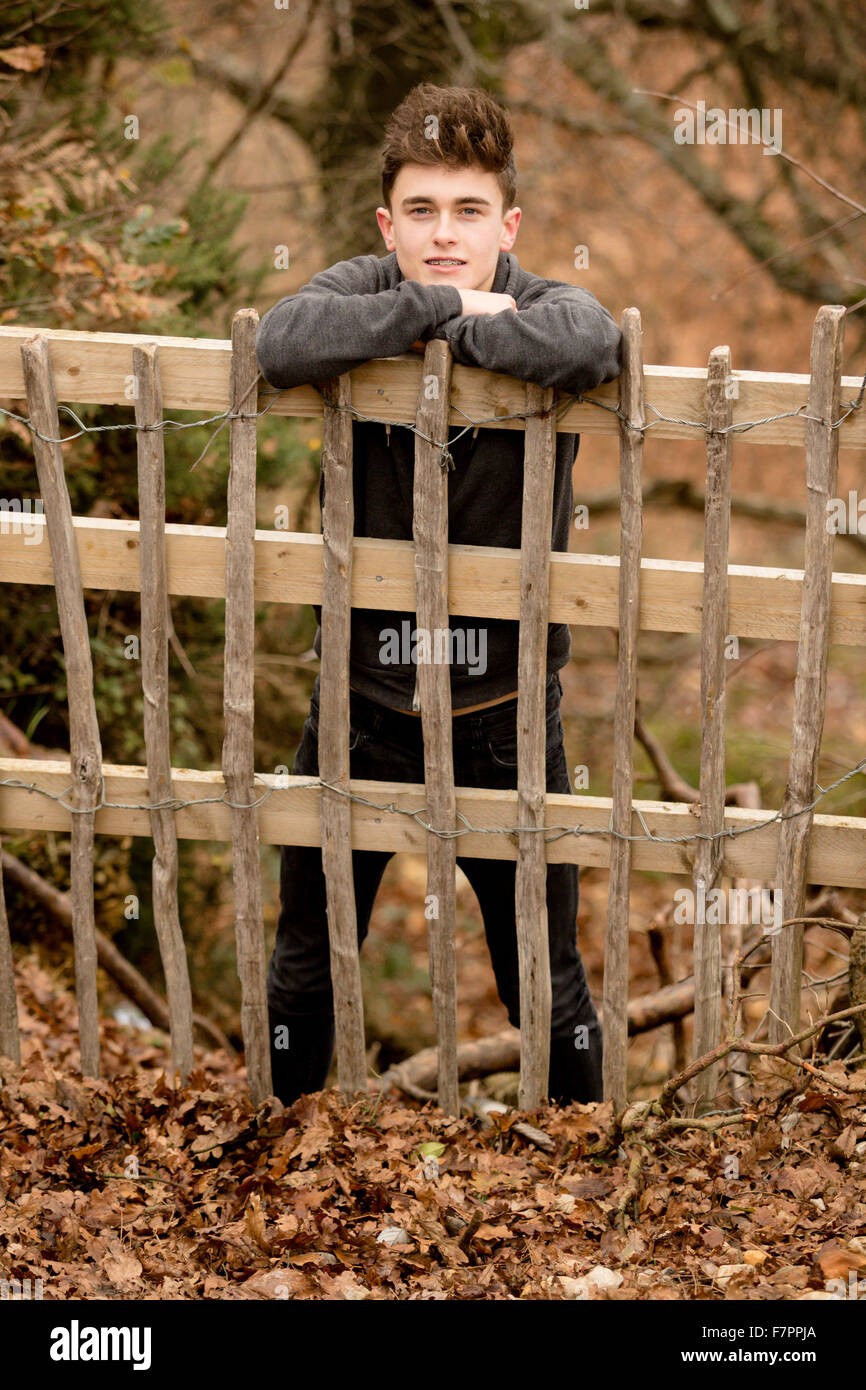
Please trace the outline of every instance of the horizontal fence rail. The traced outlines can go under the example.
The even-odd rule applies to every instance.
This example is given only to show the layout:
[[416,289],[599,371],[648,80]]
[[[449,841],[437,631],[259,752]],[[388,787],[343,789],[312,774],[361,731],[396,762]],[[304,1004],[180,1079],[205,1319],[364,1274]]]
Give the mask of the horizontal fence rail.
[[[728,634],[793,641],[798,640],[803,592],[803,569],[728,565]],[[516,549],[448,544],[448,610],[451,615],[519,619],[520,552]],[[620,557],[551,552],[548,622],[575,626],[618,627]],[[318,604],[323,602],[323,536],[257,529],[255,533],[255,601]],[[704,565],[700,562],[645,558],[641,558],[638,627],[643,631],[701,633]],[[139,521],[73,517],[84,588],[140,591],[140,544]],[[354,537],[352,544],[352,606],[414,611],[414,545],[409,541]],[[165,524],[169,595],[205,598],[225,598],[225,527]],[[0,523],[0,581],[52,585],[51,548],[40,543],[45,531],[45,516],[35,513],[25,518],[30,537],[8,517],[8,535]],[[866,647],[866,574],[834,572],[831,581],[830,642]]]
[[[706,369],[643,366],[639,312],[625,310],[622,377],[579,399],[452,362],[447,344],[431,340],[423,355],[372,361],[323,387],[273,391],[256,372],[254,310],[239,311],[227,342],[0,327],[0,395],[31,428],[45,513],[0,526],[0,582],[55,586],[69,678],[71,760],[0,758],[0,830],[72,830],[72,912],[83,1071],[99,1073],[92,877],[94,833],[153,836],[155,919],[167,982],[174,1066],[182,1082],[191,1068],[191,1002],[177,903],[177,837],[233,841],[236,940],[249,1090],[256,1104],[271,1092],[259,850],[261,843],[321,845],[325,872],[340,1086],[348,1094],[366,1088],[366,1066],[352,865],[353,849],[419,850],[427,855],[431,983],[438,1042],[439,1104],[459,1114],[456,1030],[455,854],[517,860],[516,909],[521,1007],[521,1107],[534,1107],[546,1095],[551,1007],[545,893],[546,865],[563,861],[611,870],[605,962],[605,1095],[621,1106],[627,1099],[628,932],[631,869],[690,875],[698,899],[722,878],[783,887],[787,918],[802,916],[805,883],[866,887],[866,818],[822,815],[817,775],[830,643],[866,646],[866,576],[832,571],[833,539],[823,522],[836,483],[838,448],[866,447],[864,384],[840,375],[844,310],[826,305],[816,318],[810,376],[734,371],[728,347],[714,349]],[[414,704],[423,717],[424,785],[349,779],[349,664],[351,607],[414,611],[422,627],[445,628],[450,614],[518,620],[518,787],[513,791],[454,787],[449,668],[419,663]],[[612,798],[545,793],[544,685],[547,623],[616,627],[619,639]],[[723,642],[733,634],[799,642],[790,777],[780,810],[726,805]],[[259,600],[323,605],[318,777],[258,774],[253,767],[254,605]],[[643,629],[701,634],[701,806],[632,799],[638,636]],[[226,599],[223,773],[171,768],[168,744],[167,595]],[[731,446],[739,434],[751,442],[803,445],[807,498],[805,570],[729,565]],[[82,599],[85,588],[140,591],[148,640],[142,650],[147,768],[102,764]],[[450,424],[526,431],[521,550],[448,544],[446,442]],[[620,557],[550,552],[556,431],[620,436]],[[325,491],[321,535],[255,530],[256,427],[263,413],[322,418]],[[139,464],[140,522],[71,517],[61,445],[84,429],[66,402],[118,405],[134,412]],[[642,557],[642,442],[650,434],[705,441],[707,460],[704,563]],[[416,433],[413,542],[353,537],[352,417],[409,425]],[[164,417],[166,410],[210,411],[206,424],[230,421],[229,526],[168,526],[164,514],[164,435],[187,424]],[[743,938],[700,917],[695,924],[695,1048],[708,1051],[719,1041],[727,989],[721,975]],[[799,1024],[804,926],[799,922],[773,940],[770,1035],[778,1038]],[[0,877],[0,1051],[19,1057],[8,928]],[[697,1108],[712,1104],[721,1080],[710,1068],[698,1083]],[[863,772],[859,763],[832,786]]]
[[[425,785],[352,778],[352,848],[424,853],[426,848]],[[0,829],[69,831],[68,761],[0,757]],[[547,858],[549,863],[568,862],[605,868],[610,864],[611,797],[546,793]],[[635,798],[631,823],[633,869],[691,875],[697,825],[692,804]],[[321,791],[319,783],[298,775],[255,773],[259,839],[266,844],[321,845],[319,810]],[[456,811],[468,818],[468,829],[461,818],[457,831],[460,856],[516,860],[517,791],[456,787]],[[809,883],[866,888],[866,817],[815,814],[809,845],[807,876]],[[779,811],[725,806],[722,871],[729,877],[774,878],[779,834]],[[222,773],[175,768],[171,776],[178,838],[231,841],[231,816]],[[151,836],[147,770],[133,765],[104,764],[104,806],[95,813],[96,834]]]
[[[49,342],[58,401],[131,406],[129,394],[133,346],[145,340],[159,343],[164,409],[224,412],[230,404],[231,345],[229,340],[156,337],[132,334],[94,333],[0,325],[0,399],[21,399],[25,394],[20,354],[21,345],[38,330]],[[743,435],[749,442],[804,445],[810,375],[735,371],[734,427],[762,420]],[[707,368],[671,367],[645,364],[642,373],[647,406],[647,426],[654,438],[700,439],[705,415]],[[351,371],[353,407],[362,414],[397,424],[414,423],[424,361],[418,355],[371,360]],[[525,410],[525,384],[499,374],[454,363],[449,425],[465,424],[467,415],[482,422],[480,428],[525,428],[521,419],[486,420],[488,416],[514,416]],[[588,403],[571,403],[557,419],[557,431],[617,435],[619,387],[616,381],[597,387],[590,395],[608,409]],[[313,386],[303,385],[272,396],[264,386],[258,406],[276,415],[322,419],[322,397]],[[866,413],[854,411],[838,428],[841,448],[866,448]],[[841,379],[842,399],[856,398],[862,380],[846,376]]]

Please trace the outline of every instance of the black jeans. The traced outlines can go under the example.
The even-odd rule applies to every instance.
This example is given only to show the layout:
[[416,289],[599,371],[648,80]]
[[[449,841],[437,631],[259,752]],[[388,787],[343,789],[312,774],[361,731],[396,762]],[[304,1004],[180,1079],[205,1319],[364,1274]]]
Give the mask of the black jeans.
[[[334,1031],[325,881],[320,848],[289,845],[281,847],[281,905],[275,947],[268,974],[271,1051],[275,1094],[288,1105],[301,1094],[324,1088],[333,1054]],[[602,1100],[602,1033],[577,946],[578,865],[548,864],[546,893],[552,994],[550,1100],[558,1102]],[[422,718],[394,711],[350,690],[350,777],[360,779],[424,783]],[[520,1026],[518,957],[515,906],[516,861],[458,856],[457,861],[477,894],[498,992],[513,1026]],[[517,698],[452,720],[455,785],[511,789],[517,788]],[[546,696],[546,767],[548,792],[571,793],[560,713],[561,682],[555,673],[548,678]],[[359,950],[366,937],[372,907],[391,852],[352,851]],[[315,690],[291,774],[318,776],[318,703]]]

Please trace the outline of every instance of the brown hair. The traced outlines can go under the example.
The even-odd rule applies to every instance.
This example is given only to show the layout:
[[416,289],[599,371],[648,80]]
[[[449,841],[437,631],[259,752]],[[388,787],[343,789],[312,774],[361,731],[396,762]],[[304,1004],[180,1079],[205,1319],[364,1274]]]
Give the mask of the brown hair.
[[[476,164],[496,175],[503,199],[503,214],[515,204],[517,193],[517,171],[512,151],[514,135],[509,114],[487,91],[479,88],[443,87],[421,82],[413,88],[395,110],[386,125],[384,145],[381,150],[383,201],[391,212],[391,195],[396,178],[403,164],[444,165],[454,169]],[[428,131],[437,127],[429,124],[430,116],[438,118],[437,138],[428,138]]]

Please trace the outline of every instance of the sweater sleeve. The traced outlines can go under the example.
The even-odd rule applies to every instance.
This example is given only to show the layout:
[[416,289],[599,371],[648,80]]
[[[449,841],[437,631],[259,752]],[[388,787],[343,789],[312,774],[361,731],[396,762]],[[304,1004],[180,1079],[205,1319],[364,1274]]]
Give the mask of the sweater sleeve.
[[457,315],[435,333],[449,343],[456,361],[572,393],[588,390],[619,375],[621,368],[621,332],[611,315],[589,291],[563,282],[549,281],[529,306],[492,315]]
[[256,338],[258,364],[270,385],[282,389],[338,376],[369,360],[405,353],[422,334],[430,336],[463,308],[459,292],[453,285],[426,285],[406,279],[390,290],[381,288],[377,257],[371,255],[340,262],[318,274],[297,292],[278,301],[261,319]]

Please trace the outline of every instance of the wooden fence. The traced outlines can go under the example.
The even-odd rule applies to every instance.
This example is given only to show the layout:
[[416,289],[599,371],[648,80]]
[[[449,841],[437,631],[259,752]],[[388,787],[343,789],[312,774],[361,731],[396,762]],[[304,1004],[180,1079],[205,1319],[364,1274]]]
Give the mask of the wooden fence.
[[[521,1008],[521,1108],[535,1107],[547,1092],[551,1002],[545,889],[547,862],[610,865],[603,1008],[605,1094],[621,1107],[626,1101],[629,882],[632,868],[690,875],[699,904],[722,875],[774,883],[783,889],[786,918],[802,917],[805,883],[866,887],[866,819],[814,813],[829,642],[866,646],[866,575],[834,573],[825,504],[836,493],[838,447],[866,448],[866,409],[840,401],[860,383],[839,376],[845,310],[827,305],[816,316],[810,376],[733,371],[728,347],[714,349],[706,369],[643,365],[639,313],[625,310],[623,374],[584,400],[559,404],[552,390],[453,364],[445,342],[429,342],[425,356],[375,360],[326,385],[269,394],[256,371],[254,310],[239,310],[227,342],[0,327],[0,400],[26,399],[44,510],[27,521],[48,544],[29,544],[21,527],[0,532],[0,581],[55,586],[68,677],[70,761],[0,758],[0,830],[72,830],[71,893],[82,1071],[99,1074],[97,975],[92,876],[94,833],[153,836],[153,911],[167,984],[174,1067],[184,1081],[192,1063],[192,1004],[177,894],[177,836],[232,841],[237,953],[249,1090],[256,1104],[271,1092],[259,843],[322,845],[334,992],[339,1086],[348,1094],[367,1088],[351,850],[427,850],[428,893],[438,898],[439,916],[430,925],[431,976],[438,1045],[438,1103],[459,1114],[456,1035],[455,836],[460,816],[462,855],[515,860]],[[426,764],[424,785],[349,780],[349,643],[351,606],[415,611],[420,628],[447,629],[449,614],[519,619],[517,791],[454,787],[449,666],[421,662],[417,669]],[[620,629],[611,798],[545,792],[545,656],[550,622]],[[254,603],[267,600],[322,605],[320,779],[255,773],[253,762]],[[725,805],[725,638],[730,635],[799,640],[789,783],[778,812]],[[702,633],[700,820],[688,804],[633,799],[633,742],[639,630]],[[223,772],[172,768],[169,744],[166,595],[226,597]],[[807,515],[804,571],[728,564],[732,435],[745,427],[751,442],[804,445]],[[447,475],[439,442],[467,418],[483,427],[526,431],[521,550],[447,543]],[[103,765],[83,596],[83,588],[140,591],[146,767]],[[134,407],[138,450],[139,522],[72,517],[64,475],[58,400]],[[550,553],[556,431],[620,434],[621,556]],[[323,418],[325,493],[321,535],[255,530],[256,416],[266,407],[272,414]],[[662,438],[706,437],[707,474],[704,564],[642,558],[642,448],[649,428]],[[352,411],[416,429],[414,542],[353,538]],[[163,411],[194,410],[231,418],[227,528],[165,524]],[[695,1050],[700,1055],[719,1041],[722,1012],[721,936],[700,911],[695,927]],[[804,926],[793,923],[772,940],[771,1039],[779,1040],[799,1023]],[[18,1059],[19,1045],[10,946],[0,878],[0,1051]],[[708,1074],[699,1097],[706,1104],[717,1078]]]

